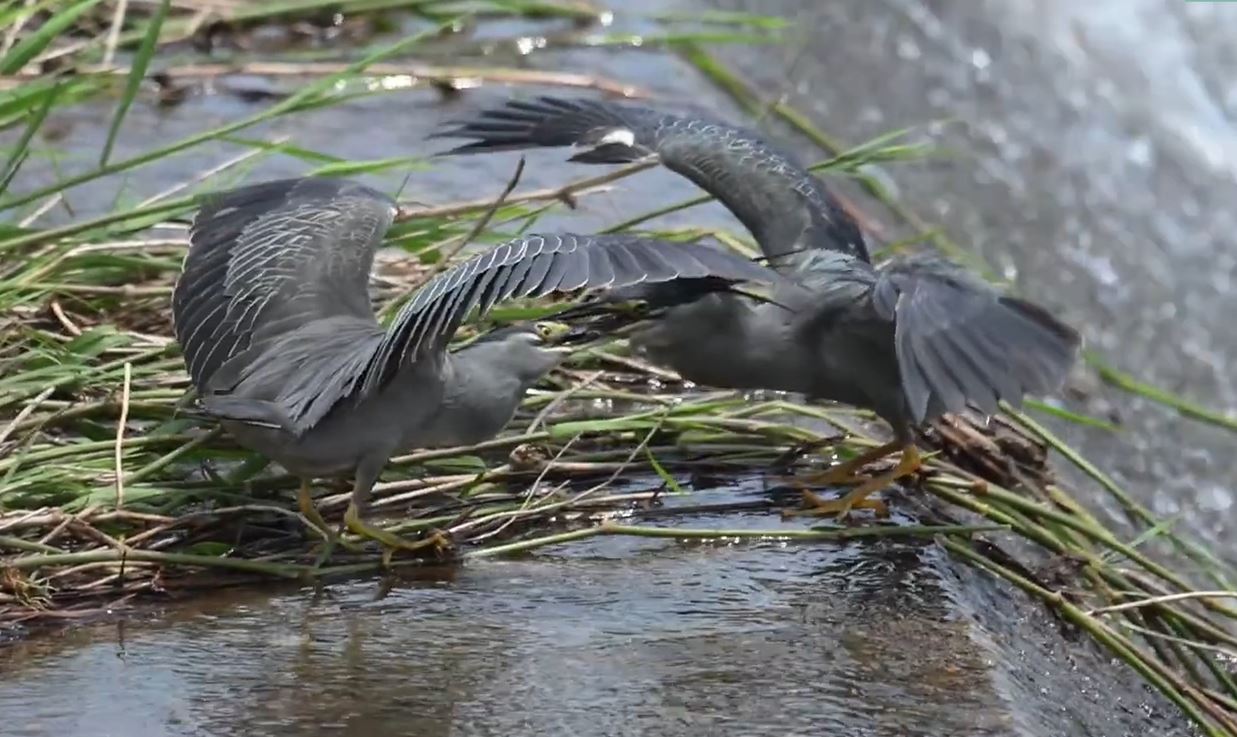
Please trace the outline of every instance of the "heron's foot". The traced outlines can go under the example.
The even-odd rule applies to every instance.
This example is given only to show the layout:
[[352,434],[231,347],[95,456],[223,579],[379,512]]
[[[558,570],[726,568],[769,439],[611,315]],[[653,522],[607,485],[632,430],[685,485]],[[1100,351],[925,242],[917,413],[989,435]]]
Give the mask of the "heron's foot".
[[827,469],[788,476],[777,476],[773,478],[775,482],[786,485],[799,490],[806,491],[812,487],[861,484],[867,481],[870,477],[855,473],[856,469],[846,468],[844,463]]
[[826,499],[808,489],[801,489],[804,505],[802,509],[784,510],[782,514],[784,518],[799,516],[834,516],[840,519],[847,517],[852,510],[859,509],[871,509],[877,517],[887,517],[889,513],[887,506],[882,500],[867,498],[868,494],[858,495],[852,492],[838,499]]
[[384,567],[388,567],[395,552],[414,552],[432,548],[436,554],[442,554],[452,548],[451,540],[447,534],[439,530],[434,530],[421,540],[410,540],[365,522],[361,517],[355,504],[350,504],[344,516],[344,522],[347,529],[363,538],[374,540],[383,547],[382,559]]
[[877,516],[888,516],[888,509],[884,502],[876,499],[867,499],[870,495],[886,488],[900,479],[913,474],[921,467],[921,459],[916,447],[911,444],[903,448],[902,456],[896,466],[888,472],[868,479],[839,499],[827,500],[807,489],[801,489],[805,503],[805,509],[784,511],[783,516],[834,516],[843,520],[852,510],[865,508],[874,510]]
[[865,465],[885,457],[899,449],[901,445],[895,442],[886,444],[873,448],[828,469],[789,477],[783,477],[778,480],[797,489],[805,490],[813,486],[862,484],[868,482],[872,477],[859,473]]

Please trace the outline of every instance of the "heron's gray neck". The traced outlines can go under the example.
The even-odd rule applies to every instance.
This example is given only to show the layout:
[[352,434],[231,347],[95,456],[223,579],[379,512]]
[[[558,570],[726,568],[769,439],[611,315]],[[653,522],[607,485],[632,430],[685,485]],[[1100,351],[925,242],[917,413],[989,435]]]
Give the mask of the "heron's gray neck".
[[559,355],[524,343],[510,344],[506,340],[474,345],[446,356],[443,399],[434,423],[439,437],[436,445],[445,446],[476,443],[491,438],[508,424],[529,388],[558,363]]

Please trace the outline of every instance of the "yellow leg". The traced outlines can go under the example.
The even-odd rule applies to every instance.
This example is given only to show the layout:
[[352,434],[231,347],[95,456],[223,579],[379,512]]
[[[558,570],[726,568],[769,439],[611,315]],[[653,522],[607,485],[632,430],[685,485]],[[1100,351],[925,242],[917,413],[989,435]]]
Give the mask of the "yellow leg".
[[916,446],[912,444],[902,448],[902,455],[897,465],[891,471],[870,478],[838,500],[826,500],[806,489],[802,490],[806,508],[801,510],[791,510],[784,512],[784,516],[816,516],[835,515],[842,519],[854,508],[871,508],[881,517],[889,514],[886,505],[879,500],[870,500],[866,497],[917,471],[921,465],[921,458]]
[[435,530],[425,539],[414,541],[409,540],[367,523],[361,517],[356,503],[350,503],[344,515],[344,523],[348,530],[364,538],[375,540],[384,548],[383,559],[384,566],[389,565],[394,552],[398,550],[407,552],[421,550],[427,547],[433,547],[438,553],[450,549],[451,541],[443,532]]
[[298,505],[301,513],[312,527],[319,531],[328,541],[335,535],[328,524],[317,510],[310,494],[310,482],[306,479],[302,479],[298,494]]
[[895,441],[869,450],[836,466],[820,471],[786,478],[784,481],[800,489],[808,486],[854,484],[862,484],[869,479],[857,474],[865,465],[885,457],[902,448],[902,444]]
[[329,559],[336,545],[339,545],[352,552],[359,552],[360,547],[342,540],[337,532],[333,530],[317,510],[310,495],[310,485],[308,480],[302,480],[298,493],[298,505],[301,513],[309,523],[313,527],[323,535],[325,543],[315,562],[315,568],[321,565]]

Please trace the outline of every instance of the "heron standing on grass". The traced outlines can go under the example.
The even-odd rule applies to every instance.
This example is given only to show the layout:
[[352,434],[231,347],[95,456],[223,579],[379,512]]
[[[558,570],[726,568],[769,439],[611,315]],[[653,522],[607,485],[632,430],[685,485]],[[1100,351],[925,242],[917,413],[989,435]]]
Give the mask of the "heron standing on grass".
[[310,478],[352,474],[355,480],[344,524],[355,533],[382,543],[388,556],[396,549],[414,550],[437,540],[409,541],[362,521],[374,483],[391,456],[406,449],[474,444],[497,434],[510,420],[527,390],[564,357],[567,326],[552,322],[498,329],[458,351],[448,351],[448,343],[473,309],[482,314],[504,299],[680,280],[706,289],[725,288],[739,281],[775,281],[777,274],[737,255],[701,247],[628,236],[530,235],[503,243],[441,273],[413,293],[389,327],[378,324],[367,290],[374,254],[399,210],[394,200],[373,189],[347,180],[303,178],[267,182],[208,196],[192,224],[190,248],[172,299],[175,332],[203,409],[220,420],[240,444],[273,459],[302,479],[298,499],[303,514],[333,546],[336,538],[314,507],[309,492]]
[[[717,387],[792,391],[871,409],[893,426],[894,440],[826,471],[799,479],[811,514],[845,514],[854,507],[885,508],[867,496],[920,467],[913,428],[940,415],[972,406],[991,416],[1002,399],[1018,405],[1024,394],[1046,393],[1058,388],[1076,357],[1081,337],[1038,305],[1000,293],[946,260],[923,257],[904,259],[879,267],[872,263],[861,230],[824,183],[793,158],[750,131],[703,117],[685,116],[617,102],[542,97],[531,101],[512,100],[434,135],[473,139],[446,154],[568,146],[580,147],[571,161],[602,164],[628,163],[653,157],[720,200],[752,233],[766,257],[791,280],[777,288],[770,304],[719,293],[666,310],[633,338],[637,346],[690,381]],[[805,487],[812,483],[855,483],[859,485],[840,500],[825,500]],[[892,471],[869,478],[857,474],[864,465],[900,450],[902,458]]]

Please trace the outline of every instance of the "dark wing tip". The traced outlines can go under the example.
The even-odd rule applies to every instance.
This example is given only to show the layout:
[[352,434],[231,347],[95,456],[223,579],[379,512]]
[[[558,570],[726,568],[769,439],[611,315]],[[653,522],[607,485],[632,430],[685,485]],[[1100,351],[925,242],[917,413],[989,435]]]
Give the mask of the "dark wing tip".
[[1020,313],[1025,317],[1056,337],[1061,344],[1075,350],[1081,348],[1083,341],[1082,335],[1078,331],[1062,322],[1045,308],[1035,303],[1011,296],[1002,296],[999,300],[1003,305]]
[[443,128],[432,133],[429,139],[448,138],[473,139],[470,143],[448,151],[442,155],[454,155],[485,151],[490,152],[532,148],[559,147],[597,143],[589,140],[589,132],[600,128],[628,126],[628,107],[609,102],[584,99],[570,99],[551,96],[542,96],[531,100],[510,99],[499,105],[481,110],[470,116],[445,122]]

